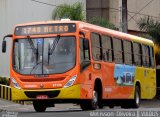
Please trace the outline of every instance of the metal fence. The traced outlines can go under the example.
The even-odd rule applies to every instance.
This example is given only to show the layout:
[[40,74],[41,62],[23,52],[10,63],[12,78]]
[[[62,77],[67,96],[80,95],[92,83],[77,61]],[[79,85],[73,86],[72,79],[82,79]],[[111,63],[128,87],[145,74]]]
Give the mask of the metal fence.
[[12,101],[16,103],[23,104],[24,106],[24,101],[13,101],[12,98],[12,88],[9,86],[4,85],[0,84],[0,98],[7,100]]

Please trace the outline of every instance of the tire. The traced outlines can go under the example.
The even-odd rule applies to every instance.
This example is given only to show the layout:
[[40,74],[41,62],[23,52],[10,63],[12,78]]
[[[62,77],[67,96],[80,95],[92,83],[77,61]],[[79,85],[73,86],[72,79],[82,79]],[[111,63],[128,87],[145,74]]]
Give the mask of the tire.
[[103,109],[104,107],[100,101],[99,100],[100,104],[98,104],[99,109]]
[[130,105],[127,101],[128,105],[126,104],[121,104],[121,108],[126,109],[128,109],[132,107],[132,105]]
[[112,109],[114,108],[114,105],[110,105],[109,108]]
[[139,108],[140,104],[140,87],[137,85],[136,84],[135,91],[134,98],[132,102],[132,107],[135,108]]
[[[102,96],[102,92],[100,93],[98,93],[98,105],[99,109],[103,109],[104,105],[103,106]],[[97,90],[100,92],[102,90]]]
[[46,106],[44,102],[42,101],[33,101],[33,106],[36,112],[45,112],[46,108]]
[[90,100],[82,101],[80,104],[81,109],[84,110],[96,110],[98,107],[98,93],[96,89],[93,91],[93,98]]

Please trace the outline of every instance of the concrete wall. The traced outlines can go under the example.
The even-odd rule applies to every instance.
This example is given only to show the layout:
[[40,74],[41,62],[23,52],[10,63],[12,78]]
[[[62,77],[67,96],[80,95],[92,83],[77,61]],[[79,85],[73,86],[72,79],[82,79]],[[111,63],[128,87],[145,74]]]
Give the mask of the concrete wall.
[[[40,3],[30,0],[0,0],[0,48],[1,46],[3,36],[7,34],[11,34],[13,31],[15,23],[16,24],[28,22],[38,21],[51,20],[52,16],[53,9],[55,8],[55,4],[57,6],[64,3],[68,4],[72,4],[76,2],[82,2],[84,5],[84,13],[86,9],[86,0],[38,0],[36,1],[48,3],[46,4]],[[9,68],[10,64],[9,60],[10,58],[11,42],[12,42],[11,40],[7,40],[7,53],[3,54],[1,52],[1,47],[0,50],[0,76],[9,76]]]
[[[141,18],[149,16],[152,16],[153,19],[158,20],[160,19],[160,0],[152,0],[154,1],[148,0],[129,0],[127,1],[128,5],[127,3],[128,11],[128,29],[131,30],[139,31],[138,25],[137,24]],[[116,25],[121,31],[122,24],[123,26],[122,21],[122,0],[108,0],[110,1],[109,4],[109,21]]]
[[[140,18],[150,16],[152,16],[153,19],[158,20],[160,19],[160,0],[151,0],[153,1],[149,0],[128,0],[128,11],[129,15],[128,16],[128,20],[130,20],[128,24],[129,24],[128,27],[131,30],[139,30],[137,26],[138,21],[139,23]],[[134,17],[131,19],[129,18]],[[134,14],[137,13],[136,15]]]
[[102,17],[108,20],[112,23],[116,25],[116,27],[121,28],[121,6],[122,0],[86,0],[87,18],[87,20],[89,20],[94,17]]
[[87,20],[89,20],[94,17],[102,17],[108,20],[109,18],[109,8],[108,10],[109,6],[109,0],[86,0],[87,14]]
[[122,24],[122,22],[121,24],[122,20],[121,15],[122,15],[121,10],[122,4],[122,0],[108,0],[110,1],[109,4],[109,21],[114,24],[115,24],[115,26],[121,30]]
[[[98,16],[99,17],[104,17],[105,19],[109,19],[110,22],[116,25],[117,29],[118,27],[120,31],[123,24],[122,23],[122,0],[87,0],[87,19]],[[129,0],[127,1],[128,11],[128,29],[130,30],[134,30],[139,31],[139,29],[137,23],[139,22],[140,18],[146,17],[148,16],[152,16],[153,19],[158,20],[160,19],[160,0],[152,0],[154,1],[148,0]],[[131,18],[132,17],[134,18]]]

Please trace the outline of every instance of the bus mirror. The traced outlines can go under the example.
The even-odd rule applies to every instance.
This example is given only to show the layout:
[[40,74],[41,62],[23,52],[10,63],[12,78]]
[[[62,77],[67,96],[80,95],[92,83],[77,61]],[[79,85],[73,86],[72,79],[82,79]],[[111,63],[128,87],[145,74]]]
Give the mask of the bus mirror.
[[84,46],[84,50],[89,50],[89,41],[86,39],[84,39],[83,46]]
[[5,53],[6,51],[6,40],[3,40],[2,45],[2,53]]
[[6,51],[6,49],[7,43],[5,39],[9,37],[12,37],[12,35],[8,35],[4,36],[2,44],[2,53],[5,53]]

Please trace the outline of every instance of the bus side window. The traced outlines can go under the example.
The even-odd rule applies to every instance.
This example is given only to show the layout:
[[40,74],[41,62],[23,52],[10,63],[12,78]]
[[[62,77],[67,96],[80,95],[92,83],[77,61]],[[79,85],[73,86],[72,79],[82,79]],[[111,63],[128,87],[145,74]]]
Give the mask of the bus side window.
[[115,63],[123,63],[123,59],[122,52],[123,54],[122,49],[122,41],[119,39],[113,38],[113,43],[114,57]]
[[133,47],[134,59],[134,64],[140,66],[142,65],[142,61],[141,56],[142,56],[141,51],[141,45],[137,43],[133,43]]
[[124,40],[123,43],[124,47],[123,45],[124,51],[124,60],[125,64],[127,64],[131,65],[132,63],[132,51],[131,42],[129,41]]
[[143,66],[145,67],[149,67],[149,46],[143,45],[142,46],[142,52],[143,58],[142,56],[143,60]]
[[[90,65],[90,53],[89,49],[90,48],[83,47],[86,45],[84,43],[89,40],[81,38],[80,39],[80,58],[81,70],[83,70],[88,66]],[[89,47],[89,43],[88,42],[88,47]]]
[[111,41],[111,37],[102,35],[102,44],[103,58],[104,61],[112,62],[112,50],[113,52]]
[[92,49],[92,53],[93,59],[98,61],[102,59],[101,50],[100,42],[100,38],[99,34],[93,33],[91,33],[91,41]]
[[154,56],[153,47],[150,46],[150,50],[149,48],[150,52],[150,67],[154,68],[155,66]]

